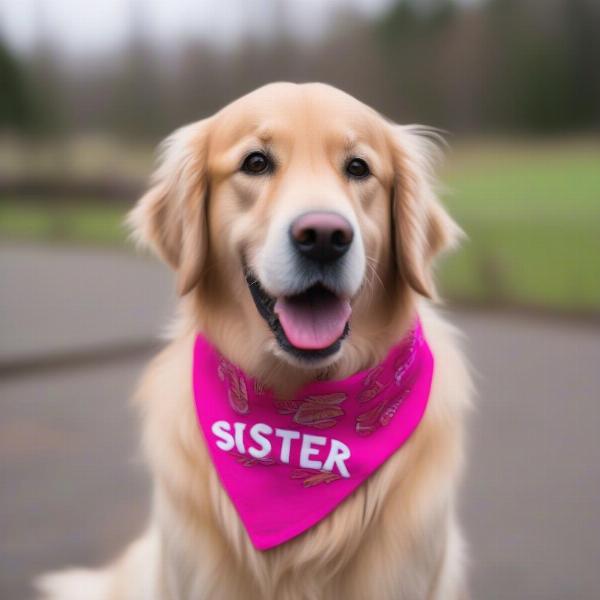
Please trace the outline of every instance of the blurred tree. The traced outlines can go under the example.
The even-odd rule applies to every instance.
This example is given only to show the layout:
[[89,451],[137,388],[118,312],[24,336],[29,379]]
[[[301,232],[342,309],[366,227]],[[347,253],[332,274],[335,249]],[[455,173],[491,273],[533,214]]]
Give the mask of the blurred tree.
[[591,124],[600,127],[600,3],[595,0],[563,0],[563,15],[567,41],[568,57],[574,115],[574,124],[581,126]]
[[0,96],[0,129],[24,133],[29,133],[36,128],[36,116],[32,93],[25,74],[25,70],[16,57],[12,55],[0,39],[0,88],[2,92]]
[[383,60],[386,64],[394,94],[401,99],[403,110],[402,118],[452,129],[458,126],[463,119],[454,120],[454,115],[449,113],[449,85],[456,89],[454,79],[464,80],[465,67],[456,63],[457,57],[453,51],[457,42],[458,23],[461,12],[453,0],[433,0],[423,3],[413,0],[396,1],[376,25],[376,29]]
[[68,69],[61,56],[55,41],[52,37],[50,27],[41,0],[37,0],[33,3],[34,27],[36,34],[36,39],[32,54],[29,59],[28,69],[31,92],[36,101],[34,105],[35,115],[35,130],[39,135],[50,136],[60,136],[67,133],[70,123],[66,113],[65,90],[65,83],[69,77]]
[[155,137],[165,132],[164,88],[161,84],[162,67],[155,47],[152,43],[147,31],[144,6],[139,0],[129,0],[130,32],[128,44],[121,58],[116,65],[113,92],[111,102],[111,111],[116,129],[123,134],[135,138]]
[[599,123],[600,118],[600,4],[595,0],[488,0],[465,7],[454,0],[431,0],[425,3],[414,0],[397,0],[375,26],[383,60],[387,63],[393,90],[402,99],[410,117],[457,131],[489,129],[518,129],[539,132],[562,131]]
[[399,120],[421,122],[458,132],[510,130],[553,132],[600,125],[600,2],[596,0],[483,0],[467,3],[455,0],[396,0],[374,22],[345,4],[335,12],[325,35],[307,40],[296,32],[288,0],[261,0],[259,4],[238,0],[243,23],[261,21],[261,29],[246,29],[235,43],[220,45],[189,35],[168,51],[156,45],[146,24],[146,6],[139,0],[130,0],[130,37],[125,47],[97,57],[63,61],[48,34],[38,2],[38,43],[24,70],[31,75],[30,93],[23,68],[0,46],[0,67],[8,92],[1,97],[3,114],[17,123],[31,122],[33,96],[42,102],[37,121],[44,130],[109,130],[132,137],[158,139],[180,124],[203,117],[234,98],[266,82],[280,79],[298,81],[319,80],[335,84]]
[[502,126],[537,131],[553,131],[569,129],[590,120],[591,114],[584,115],[581,110],[580,96],[588,98],[592,95],[589,84],[592,80],[576,82],[576,56],[582,22],[578,20],[571,20],[571,27],[566,27],[566,21],[576,3],[582,5],[578,0],[552,0],[545,2],[534,0],[517,2],[513,0],[493,0],[487,12],[488,35],[491,41],[489,48],[492,57],[488,75],[487,99],[492,109],[490,116],[491,120]]

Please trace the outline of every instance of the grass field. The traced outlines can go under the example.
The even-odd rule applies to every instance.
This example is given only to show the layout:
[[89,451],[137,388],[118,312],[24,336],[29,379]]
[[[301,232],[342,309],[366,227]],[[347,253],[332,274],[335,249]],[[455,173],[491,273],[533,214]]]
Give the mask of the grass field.
[[[481,141],[457,144],[449,153],[441,178],[446,188],[442,195],[450,211],[469,236],[457,253],[442,260],[438,270],[444,295],[457,299],[486,303],[527,305],[560,309],[600,312],[600,143],[589,140],[530,141],[505,143]],[[73,204],[46,204],[0,197],[0,236],[24,239],[110,244],[125,244],[125,232],[121,225],[124,208],[96,201]]]
[[600,311],[600,143],[567,140],[557,143],[488,144],[482,143],[462,146],[450,155],[443,179],[449,189],[445,196],[447,206],[468,235],[468,239],[460,250],[443,262],[439,271],[445,292],[451,297],[485,302],[512,303],[572,310]]
[[74,204],[70,203],[44,203],[30,199],[19,201],[13,198],[0,199],[0,236],[11,239],[57,242],[67,242],[97,244],[122,244],[126,242],[126,233],[122,224],[124,209],[113,204],[107,206],[96,200]]

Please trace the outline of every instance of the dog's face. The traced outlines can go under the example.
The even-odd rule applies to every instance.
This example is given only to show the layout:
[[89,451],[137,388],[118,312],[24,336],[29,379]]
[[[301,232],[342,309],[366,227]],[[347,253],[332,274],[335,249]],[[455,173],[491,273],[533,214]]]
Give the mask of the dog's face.
[[434,198],[429,181],[429,143],[412,129],[393,126],[368,107],[336,89],[318,84],[271,84],[240,99],[210,118],[180,130],[169,139],[155,185],[134,210],[131,219],[144,240],[150,240],[162,255],[178,271],[179,289],[183,295],[195,290],[221,310],[220,318],[245,319],[249,330],[262,331],[270,350],[298,366],[325,366],[343,354],[345,338],[372,318],[391,294],[410,287],[424,296],[433,293],[429,273],[431,257],[450,242],[457,229]]

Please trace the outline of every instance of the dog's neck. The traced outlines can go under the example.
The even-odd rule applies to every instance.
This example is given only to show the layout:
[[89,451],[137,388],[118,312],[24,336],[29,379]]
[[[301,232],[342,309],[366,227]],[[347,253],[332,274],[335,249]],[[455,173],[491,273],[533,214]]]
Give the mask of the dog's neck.
[[207,306],[205,297],[193,296],[186,301],[183,308],[184,320],[192,333],[202,332],[228,360],[239,366],[245,373],[275,392],[281,398],[291,397],[297,390],[311,381],[346,378],[358,371],[372,367],[382,360],[392,346],[406,335],[414,321],[416,310],[416,303],[412,293],[405,289],[394,295],[395,301],[384,300],[390,303],[384,307],[371,306],[369,310],[357,310],[355,319],[351,326],[351,334],[344,340],[341,355],[336,361],[326,367],[314,368],[297,366],[290,363],[260,319],[245,318],[236,307],[221,306],[215,314],[216,306]]

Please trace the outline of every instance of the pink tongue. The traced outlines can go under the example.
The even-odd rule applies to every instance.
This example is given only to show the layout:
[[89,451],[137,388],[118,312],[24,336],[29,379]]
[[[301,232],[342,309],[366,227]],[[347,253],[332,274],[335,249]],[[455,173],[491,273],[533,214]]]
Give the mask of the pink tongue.
[[300,349],[315,350],[327,348],[341,337],[351,313],[350,302],[336,297],[332,294],[317,299],[279,298],[274,307],[287,338],[292,345]]

